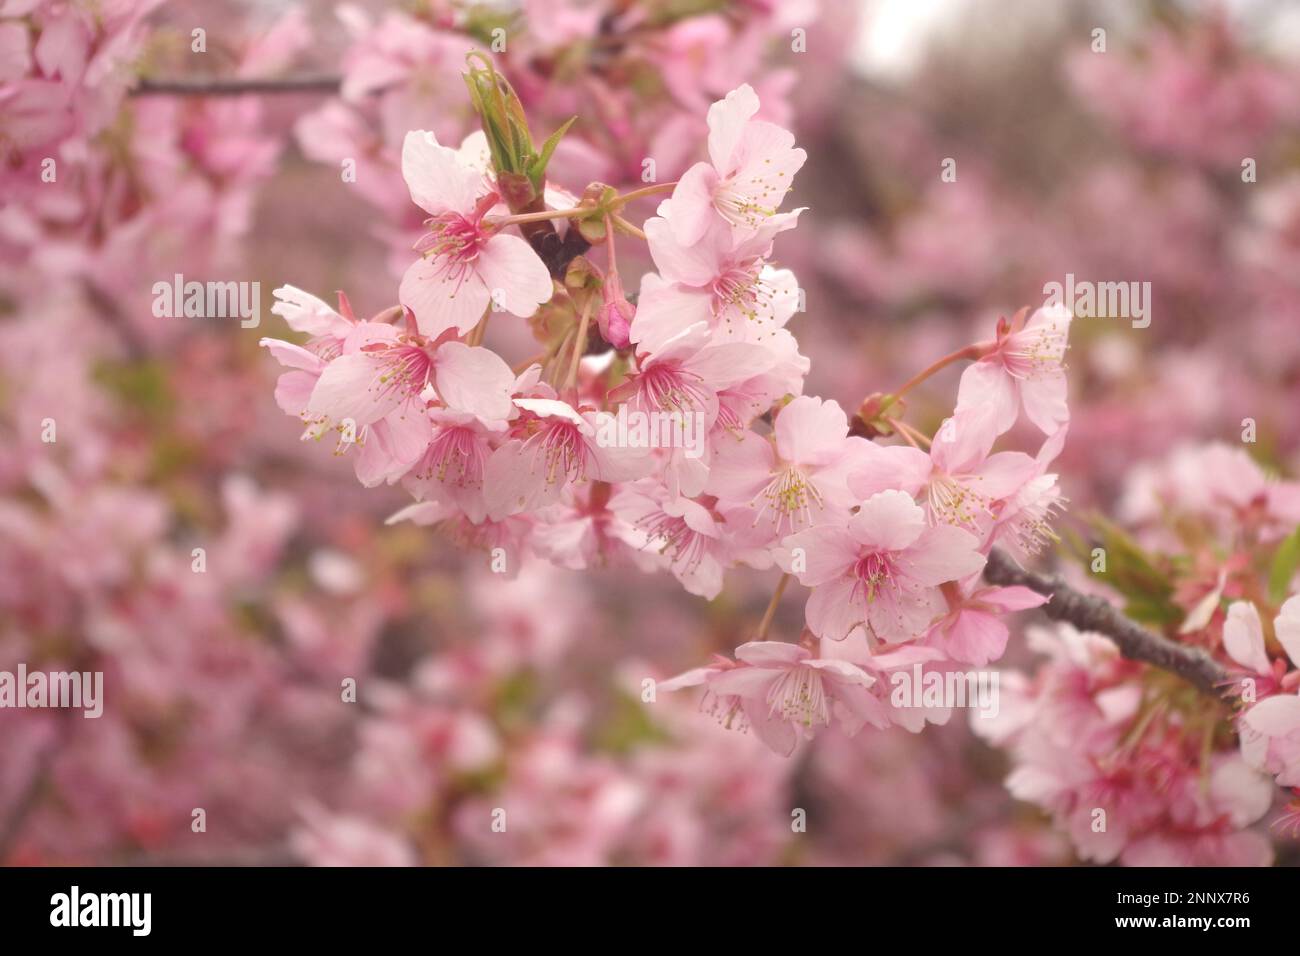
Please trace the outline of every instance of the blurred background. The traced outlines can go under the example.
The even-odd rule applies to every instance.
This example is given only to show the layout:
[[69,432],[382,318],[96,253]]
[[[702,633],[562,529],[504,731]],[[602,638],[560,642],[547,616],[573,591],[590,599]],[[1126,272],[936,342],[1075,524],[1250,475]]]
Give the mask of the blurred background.
[[[1189,445],[1240,441],[1244,418],[1258,424],[1250,455],[1270,473],[1300,475],[1300,6],[1289,2],[700,0],[492,3],[105,2],[67,27],[64,3],[0,2],[0,239],[0,667],[104,671],[105,715],[0,708],[0,862],[7,864],[164,862],[356,864],[1073,864],[1069,842],[1002,788],[1009,763],[957,720],[921,733],[824,734],[787,761],[699,712],[689,693],[641,701],[641,680],[670,676],[749,639],[776,575],[736,570],[715,602],[689,596],[668,574],[577,572],[537,558],[508,582],[490,572],[482,540],[386,519],[410,501],[401,488],[364,489],[327,443],[304,442],[272,398],[279,369],[257,340],[288,333],[270,310],[272,289],[288,283],[328,299],[344,289],[359,316],[390,307],[420,221],[395,163],[402,133],[423,127],[454,143],[474,128],[460,73],[465,52],[509,27],[500,61],[542,133],[580,115],[551,167],[552,180],[578,193],[590,180],[637,186],[647,156],[666,182],[697,158],[707,104],[743,81],[759,90],[765,117],[791,125],[809,157],[790,203],[810,208],[777,250],[808,296],[790,327],[813,362],[807,390],[853,409],[868,392],[887,391],[1066,279],[1151,282],[1150,326],[1110,317],[1076,320],[1069,355],[1072,427],[1058,467],[1072,515],[1138,521],[1142,475]],[[155,316],[153,284],[185,279],[260,282],[262,323]],[[913,421],[930,431],[952,410],[959,371],[952,368],[912,396]],[[314,88],[219,97],[184,87],[217,78],[318,78]],[[487,342],[513,362],[530,354],[527,326],[494,322]],[[797,637],[803,604],[785,601],[773,636]],[[641,6],[649,12],[634,30],[611,31],[606,13]],[[1005,666],[1032,664],[1015,631]],[[807,810],[808,832],[792,833],[791,809]],[[509,831],[491,831],[492,810],[505,807]],[[45,157],[57,157],[57,180],[39,178]]]

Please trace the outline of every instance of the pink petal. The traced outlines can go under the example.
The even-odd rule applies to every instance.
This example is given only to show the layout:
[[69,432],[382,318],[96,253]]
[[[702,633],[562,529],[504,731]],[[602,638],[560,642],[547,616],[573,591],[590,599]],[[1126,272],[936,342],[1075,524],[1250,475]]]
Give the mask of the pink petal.
[[706,233],[716,214],[713,207],[712,196],[718,177],[716,171],[706,163],[696,163],[680,178],[671,198],[671,224],[676,241],[681,245],[689,247],[699,242]]
[[304,416],[308,407],[311,395],[319,378],[318,374],[301,371],[291,371],[280,376],[277,381],[274,394],[277,405],[287,414],[296,417]]
[[737,438],[727,434],[718,441],[711,460],[709,476],[705,491],[725,501],[744,504],[751,502],[769,481],[774,463],[772,447],[766,439],[751,431],[745,431]]
[[1026,416],[1047,435],[1051,435],[1070,420],[1067,402],[1067,381],[1064,371],[1035,379],[1025,380],[1020,383],[1020,390]]
[[784,461],[800,464],[822,464],[836,456],[848,434],[848,419],[838,403],[801,395],[784,407],[777,416],[775,430],[777,450]]
[[359,429],[381,418],[396,408],[404,398],[401,389],[383,387],[380,380],[384,373],[384,364],[367,352],[341,355],[326,366],[315,385],[308,407],[308,413],[313,418],[323,416],[335,421],[350,418]]
[[259,344],[267,349],[278,362],[283,366],[313,373],[318,373],[323,370],[324,364],[318,356],[295,344],[272,338],[262,338]]
[[[858,543],[846,529],[830,525],[825,525],[808,529],[788,536],[783,540],[781,549],[776,553],[776,560],[785,572],[794,574],[805,587],[816,587],[841,576],[857,561],[860,549]],[[804,571],[793,570],[794,552],[795,548],[802,549]]]
[[725,174],[748,123],[758,112],[760,105],[758,98],[752,87],[746,83],[728,93],[724,99],[713,103],[708,110],[707,119],[709,128],[708,149],[713,166]]
[[344,317],[322,300],[293,286],[286,285],[274,290],[273,294],[276,300],[271,309],[271,313],[282,316],[292,329],[314,336],[330,334],[345,334],[351,325]]
[[796,730],[790,722],[773,715],[765,701],[746,698],[744,702],[744,711],[756,736],[771,749],[780,755],[788,757],[793,753],[798,737]]
[[1300,595],[1295,595],[1288,599],[1282,606],[1278,616],[1275,620],[1275,630],[1277,638],[1285,650],[1293,665],[1300,666]]
[[759,667],[736,667],[718,671],[708,680],[707,685],[710,690],[720,695],[732,695],[742,697],[764,698],[773,681],[779,678],[782,672],[773,668]]
[[477,271],[488,290],[494,304],[517,316],[527,318],[535,313],[540,304],[547,302],[552,296],[554,287],[551,277],[541,259],[526,240],[516,235],[498,233],[488,240],[481,250],[476,266]]
[[496,450],[486,464],[484,471],[484,494],[489,516],[495,522],[507,516],[557,502],[565,482],[548,482],[544,469],[536,467],[535,456],[517,440],[512,440]]
[[460,334],[466,334],[479,323],[490,302],[490,291],[477,274],[468,275],[459,285],[445,276],[436,264],[422,258],[416,261],[406,270],[399,287],[399,302],[414,313],[420,333],[430,338],[436,338],[448,329],[454,329]]
[[1023,610],[1041,606],[1049,601],[1049,597],[1022,586],[1010,586],[1012,587],[984,589],[975,595],[979,601],[989,604],[1005,612]]
[[439,144],[432,131],[408,131],[403,141],[401,161],[402,174],[414,203],[434,215],[449,211],[467,214],[473,210],[482,177],[479,172],[461,165],[454,150]]
[[980,667],[1001,657],[1005,651],[1009,636],[1008,627],[1002,620],[990,614],[980,611],[965,609],[959,613],[955,622],[946,632],[940,630],[936,641],[954,660]]
[[839,695],[849,686],[868,687],[875,683],[875,678],[851,662],[838,659],[813,659],[805,662],[805,666],[819,670],[836,685],[836,691]]
[[755,641],[743,644],[735,649],[734,654],[736,659],[756,667],[779,667],[797,664],[810,656],[810,651],[796,644],[776,641]]
[[690,687],[698,686],[704,683],[708,677],[717,672],[718,668],[714,667],[702,667],[689,670],[668,680],[658,682],[656,689],[669,692]]
[[1265,646],[1262,625],[1257,609],[1249,601],[1237,601],[1229,606],[1223,629],[1223,641],[1225,650],[1234,661],[1260,674],[1268,673],[1271,668]]
[[719,223],[720,228],[710,229],[704,240],[689,246],[683,246],[676,241],[670,221],[662,217],[652,217],[644,223],[643,230],[646,234],[650,252],[659,273],[666,283],[702,287],[712,283],[717,277],[721,267],[722,248],[716,238],[726,237],[725,223]]
[[502,358],[487,348],[471,347],[459,342],[446,342],[437,349],[434,358],[434,386],[443,402],[453,409],[471,413],[488,422],[504,420],[514,411],[511,396],[515,375]]
[[973,489],[990,499],[999,500],[1011,497],[1026,483],[1038,475],[1041,466],[1037,460],[1022,452],[1000,452],[989,457],[977,471],[978,479],[970,484]]
[[907,446],[882,446],[868,441],[862,453],[860,466],[850,473],[848,480],[848,489],[860,500],[864,500],[883,490],[898,489],[912,496],[916,496],[928,481],[933,468],[930,456],[918,449]]
[[692,326],[701,323],[707,323],[711,317],[711,293],[666,282],[655,273],[650,272],[643,275],[635,315],[630,326],[630,338],[641,354],[657,355],[665,344]]
[[1253,730],[1268,737],[1285,737],[1300,730],[1300,696],[1284,694],[1267,698],[1248,710],[1240,719]]
[[1017,394],[1014,381],[998,361],[986,358],[966,368],[961,377],[956,412],[983,409],[985,413],[991,416],[991,421],[998,434],[1006,433],[1014,424],[1018,413]]
[[729,342],[704,349],[684,365],[687,370],[699,376],[717,391],[754,377],[770,369],[774,363],[774,357],[765,347],[756,344],[741,342]]
[[805,606],[805,618],[808,626],[816,636],[837,641],[847,638],[854,629],[863,623],[865,617],[860,600],[854,598],[855,581],[841,577],[814,588]]
[[876,494],[863,503],[858,513],[850,519],[849,528],[858,542],[873,548],[889,551],[900,551],[907,548],[919,539],[927,526],[924,512],[908,494],[897,490],[887,490]]
[[912,580],[926,586],[936,586],[945,582],[958,580],[983,569],[986,558],[978,552],[979,540],[963,529],[948,525],[939,525],[926,530],[913,547],[908,549],[900,559],[903,572]]

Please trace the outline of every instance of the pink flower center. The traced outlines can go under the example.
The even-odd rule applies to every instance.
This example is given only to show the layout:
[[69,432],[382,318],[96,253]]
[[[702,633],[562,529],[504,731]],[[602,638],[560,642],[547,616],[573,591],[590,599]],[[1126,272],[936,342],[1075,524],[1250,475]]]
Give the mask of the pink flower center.
[[946,475],[936,473],[927,485],[927,500],[931,522],[976,528],[981,518],[993,517],[992,499],[974,489],[970,484],[979,480],[979,476]]
[[482,249],[490,237],[478,218],[467,218],[458,212],[447,212],[428,220],[429,231],[416,244],[415,249],[422,256],[431,260],[436,266],[436,275],[445,283],[453,283],[453,296],[474,269]]
[[436,480],[445,484],[450,476],[452,485],[463,488],[477,488],[482,486],[484,463],[483,446],[472,428],[456,426],[438,429],[416,471],[416,478]]
[[879,591],[885,588],[897,588],[897,583],[895,579],[897,571],[894,565],[892,552],[878,551],[861,556],[855,564],[852,573],[856,580],[855,591],[859,589],[864,592],[865,600],[869,603],[873,601]]
[[432,365],[431,357],[424,348],[407,343],[364,345],[362,351],[382,354],[382,360],[379,373],[370,385],[370,390],[377,392],[377,397],[397,393],[405,400],[417,397],[429,381]]
[[684,413],[704,409],[711,394],[701,377],[683,369],[675,361],[652,362],[638,378],[638,396],[642,404],[652,410],[676,411]]
[[1030,381],[1050,376],[1062,371],[1067,342],[1068,328],[1053,322],[1042,326],[1010,334],[1003,342],[1000,352],[1004,368],[1014,378]]
[[765,487],[750,503],[757,508],[754,524],[756,525],[764,514],[770,513],[775,530],[779,534],[788,522],[790,533],[811,525],[814,519],[814,508],[819,512],[823,506],[823,497],[815,483],[796,466],[789,465],[776,472]]
[[684,518],[659,511],[635,522],[652,540],[662,542],[659,553],[668,555],[674,565],[682,564],[688,571],[696,568],[706,554],[707,546],[706,536],[700,534],[689,527]]
[[1016,511],[1007,523],[1016,543],[1025,555],[1035,555],[1049,544],[1060,540],[1050,524],[1065,503],[1053,476],[1043,475],[1029,482],[1017,495],[1012,504]]
[[781,719],[797,723],[810,730],[816,727],[829,724],[831,713],[829,696],[826,692],[820,672],[813,668],[802,666],[794,666],[785,670],[769,687],[767,697],[770,715],[779,715]]
[[737,173],[719,183],[713,194],[714,207],[721,216],[733,225],[741,228],[758,229],[765,220],[775,215],[785,193],[789,191],[789,184],[777,175],[742,176]]
[[530,472],[536,474],[540,465],[548,485],[585,480],[586,476],[589,451],[584,437],[575,423],[561,419],[549,419],[544,422],[541,430],[527,440],[525,446],[533,449],[533,459]]
[[713,299],[711,309],[714,318],[730,324],[733,312],[738,312],[747,320],[758,323],[771,322],[775,292],[761,277],[762,260],[752,259],[725,267],[712,284]]

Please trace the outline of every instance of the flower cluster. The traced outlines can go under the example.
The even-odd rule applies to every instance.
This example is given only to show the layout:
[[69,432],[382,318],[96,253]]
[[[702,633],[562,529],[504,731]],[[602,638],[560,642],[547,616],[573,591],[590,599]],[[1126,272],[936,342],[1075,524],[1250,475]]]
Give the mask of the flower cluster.
[[[943,361],[968,358],[955,410],[932,440],[901,421],[904,392],[870,399],[853,424],[838,402],[801,394],[808,365],[787,325],[799,310],[801,293],[793,273],[771,264],[777,237],[796,227],[804,209],[782,209],[805,155],[787,130],[759,118],[759,97],[745,84],[708,108],[707,158],[690,167],[640,230],[619,214],[626,201],[593,183],[572,208],[555,208],[571,194],[551,186],[547,210],[511,216],[505,170],[482,132],[452,149],[427,130],[407,134],[401,160],[410,196],[429,216],[399,290],[400,306],[360,321],[343,297],[338,310],[291,286],[277,290],[277,311],[307,343],[262,340],[288,371],[275,390],[281,408],[305,421],[305,438],[336,434],[340,453],[356,445],[355,471],[363,485],[402,484],[417,501],[394,517],[445,526],[457,539],[486,547],[506,572],[533,554],[572,569],[608,565],[668,569],[690,593],[715,599],[730,567],[779,568],[808,589],[805,646],[758,640],[737,650],[737,662],[701,669],[668,686],[702,683],[724,722],[740,719],[782,754],[821,725],[918,727],[947,719],[947,708],[900,708],[889,701],[882,674],[915,664],[935,673],[997,659],[1007,643],[1004,614],[1043,602],[1024,588],[985,588],[978,580],[988,549],[999,543],[1026,557],[1053,537],[1049,519],[1063,501],[1050,465],[1063,444],[1068,420],[1063,362],[1071,314],[1055,306],[1002,321],[995,336]],[[607,245],[605,273],[584,258],[554,279],[529,240],[507,230],[551,219]],[[536,320],[543,309],[550,345],[538,360],[513,368],[481,341],[494,311]],[[623,295],[614,244],[625,235],[643,236],[656,269],[642,276],[635,306]],[[1046,436],[1037,455],[992,449],[1022,415]],[[902,434],[908,445],[878,445],[853,429]]]
[[[1299,482],[1271,479],[1243,450],[1213,444],[1184,447],[1157,464],[1134,468],[1120,512],[1135,531],[1134,538],[1109,525],[1098,532],[1103,546],[1091,555],[1093,578],[1126,598],[1128,611],[1180,642],[1200,648],[1222,666],[1221,700],[1197,691],[1166,673],[1119,659],[1115,646],[1098,635],[1077,632],[1068,625],[1031,631],[1030,644],[1049,658],[1030,680],[1007,674],[1013,701],[997,722],[974,727],[995,743],[1010,747],[1017,763],[1007,782],[1013,794],[1048,810],[1084,859],[1137,865],[1266,864],[1273,858],[1268,839],[1247,827],[1268,813],[1281,787],[1300,788],[1300,598],[1294,585],[1300,556]],[[1294,827],[1300,805],[1293,802],[1280,822]]]

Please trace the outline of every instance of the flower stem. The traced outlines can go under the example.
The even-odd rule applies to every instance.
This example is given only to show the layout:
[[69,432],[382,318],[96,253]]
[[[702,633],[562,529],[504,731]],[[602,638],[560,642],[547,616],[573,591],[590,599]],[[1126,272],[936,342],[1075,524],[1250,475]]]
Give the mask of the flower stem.
[[765,640],[780,600],[791,578],[790,573],[783,573],[779,581],[757,629],[755,640],[761,641]]
[[571,362],[568,375],[565,382],[565,390],[576,387],[577,378],[580,361],[586,346],[588,326],[595,297],[589,293],[583,306],[576,338],[573,345]]
[[918,441],[922,443],[928,448],[932,443],[931,439],[914,427],[899,419],[891,418],[885,418],[887,422],[896,428],[911,445],[919,449]]
[[643,230],[628,221],[615,213],[613,216],[613,221],[617,226],[636,238],[646,241],[647,237]]
[[575,207],[564,210],[544,210],[539,212],[525,213],[490,220],[492,225],[499,228],[527,223],[547,221],[555,219],[572,218],[588,215],[594,211],[592,207]]
[[895,399],[902,397],[908,391],[949,365],[961,360],[978,358],[987,347],[987,343],[976,343],[964,347],[938,360],[911,378],[901,387],[892,394]]
[[633,200],[672,190],[677,186],[677,181],[655,184],[618,196],[613,205],[620,208]]

